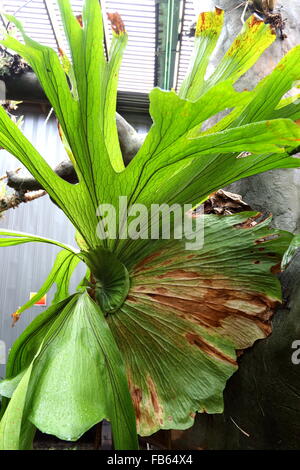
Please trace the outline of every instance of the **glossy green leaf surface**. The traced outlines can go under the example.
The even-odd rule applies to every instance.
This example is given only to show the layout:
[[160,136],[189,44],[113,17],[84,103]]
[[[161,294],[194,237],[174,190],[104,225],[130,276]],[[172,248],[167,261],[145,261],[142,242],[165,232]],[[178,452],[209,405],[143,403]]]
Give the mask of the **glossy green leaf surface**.
[[[124,368],[121,356],[101,311],[87,294],[80,294],[73,297],[64,303],[53,307],[36,319],[34,323],[23,334],[18,345],[11,351],[10,368],[19,373],[24,366],[28,368],[16,389],[2,419],[3,426],[7,428],[7,420],[15,406],[15,397],[24,392],[25,384],[27,397],[23,407],[29,410],[27,419],[43,432],[55,435],[65,440],[76,440],[93,425],[105,418],[111,420],[116,448],[134,449],[138,446],[135,429],[135,419]],[[36,355],[28,366],[31,357],[35,350]],[[4,428],[3,434],[7,434]]]
[[17,387],[0,423],[0,450],[27,450],[31,448],[33,437],[35,433],[35,428],[32,424],[28,422],[28,414],[29,410],[25,400],[28,398],[28,386],[32,370],[32,365],[30,365]]
[[5,229],[6,230],[0,230],[0,247],[5,247],[32,242],[38,242],[52,244],[60,247],[66,250],[74,255],[79,253],[79,251],[72,247],[64,244],[58,241],[26,233],[22,232],[18,232],[13,230],[9,230]]
[[209,12],[200,14],[196,25],[195,36],[195,41],[192,58],[191,57],[188,71],[179,91],[179,96],[182,98],[187,98],[191,100],[194,100],[201,95],[201,90],[204,84],[204,80],[211,55],[215,48],[218,39],[222,29],[224,18],[224,11],[217,7],[214,12]]
[[27,302],[16,311],[16,314],[19,315],[40,300],[50,289],[54,283],[58,286],[53,299],[53,303],[57,303],[69,296],[69,286],[71,277],[76,267],[80,261],[79,257],[67,250],[62,250],[57,256],[53,266],[46,280],[37,293]]

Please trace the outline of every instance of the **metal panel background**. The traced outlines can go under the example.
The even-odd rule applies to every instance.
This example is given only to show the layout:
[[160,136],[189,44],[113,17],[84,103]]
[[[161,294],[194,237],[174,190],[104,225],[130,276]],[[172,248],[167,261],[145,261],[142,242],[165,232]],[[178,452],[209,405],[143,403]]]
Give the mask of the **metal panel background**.
[[[128,43],[124,55],[120,72],[118,90],[123,91],[131,91],[143,93],[148,92],[154,87],[155,48],[155,0],[114,0],[102,0],[102,5],[104,12],[120,12],[128,34]],[[22,22],[28,35],[33,39],[57,50],[57,41],[64,51],[69,55],[69,48],[66,40],[57,2],[53,0],[3,0],[2,2],[5,12],[13,15]],[[71,0],[74,15],[82,14],[83,0]],[[112,36],[110,24],[104,15],[109,40]],[[53,11],[53,17],[49,16],[49,11]],[[18,32],[17,37],[21,39]]]
[[[104,15],[105,27],[108,43],[111,39],[112,35],[110,23],[106,18],[106,12],[119,12],[125,24],[128,35],[128,43],[123,58],[122,65],[120,70],[119,91],[123,92],[148,93],[153,88],[155,80],[156,55],[160,53],[161,44],[156,44],[156,21],[155,6],[161,0],[101,0]],[[58,45],[68,54],[70,53],[65,36],[57,2],[53,0],[0,0],[5,12],[13,15],[22,22],[28,35],[39,42],[56,49]],[[193,46],[193,39],[188,36],[191,26],[196,19],[196,12],[208,10],[213,6],[210,0],[184,0],[183,17],[183,34],[180,40],[180,44],[175,72],[174,88],[179,89],[187,70]],[[75,15],[81,14],[84,0],[71,0],[72,9]],[[19,34],[16,35],[21,39]]]
[[[15,327],[11,327],[11,315],[17,308],[28,300],[30,291],[36,292],[45,280],[51,268],[59,248],[50,245],[34,243],[14,247],[0,248],[1,265],[0,270],[0,377],[4,375],[5,367],[1,360],[4,343],[6,347],[6,354],[14,341],[32,320],[37,315],[46,308],[35,306],[24,312]],[[0,219],[0,227],[36,234],[55,239],[73,245],[74,229],[62,211],[53,204],[47,195],[41,198],[26,204],[22,204],[16,210],[10,209]],[[59,138],[55,118],[51,118],[45,126],[46,113],[42,113],[40,106],[26,107],[22,112],[25,118],[23,129],[24,133],[40,152],[50,165],[54,166],[66,157]],[[0,150],[0,175],[5,174],[6,170],[12,170],[21,166],[17,160],[5,151]],[[149,118],[141,116],[127,115],[125,117],[142,133],[146,133],[149,126]],[[74,275],[71,286],[76,286],[84,272],[83,263]],[[53,287],[47,297],[47,303],[49,306],[55,290]]]

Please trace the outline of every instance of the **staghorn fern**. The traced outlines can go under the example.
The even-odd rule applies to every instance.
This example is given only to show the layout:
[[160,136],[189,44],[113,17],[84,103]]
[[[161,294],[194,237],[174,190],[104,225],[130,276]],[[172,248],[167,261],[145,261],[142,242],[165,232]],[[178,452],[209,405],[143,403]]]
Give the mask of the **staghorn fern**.
[[[0,383],[0,393],[4,396],[0,429],[0,449],[30,449],[36,428],[64,439],[75,440],[94,424],[105,418],[111,420],[116,449],[137,448],[137,434],[146,435],[161,429],[185,429],[192,425],[196,412],[219,413],[223,411],[223,390],[227,380],[237,370],[236,351],[246,348],[271,333],[270,318],[281,299],[280,285],[274,273],[294,237],[289,233],[269,228],[269,220],[252,211],[231,216],[202,215],[192,218],[194,225],[201,219],[204,229],[204,244],[197,250],[185,248],[188,238],[147,239],[148,215],[139,219],[140,237],[114,236],[97,210],[100,204],[109,204],[122,213],[120,197],[126,198],[129,210],[137,203],[150,210],[152,204],[190,204],[194,207],[204,202],[212,192],[238,179],[274,168],[291,168],[299,166],[299,160],[292,155],[300,144],[300,129],[295,122],[300,118],[300,104],[283,101],[283,97],[300,77],[300,47],[294,48],[254,90],[239,93],[232,87],[276,38],[270,27],[255,17],[250,18],[212,75],[206,79],[206,69],[222,28],[223,10],[200,14],[196,27],[195,47],[188,74],[179,92],[154,89],[150,94],[150,112],[153,124],[138,154],[125,169],[122,158],[115,123],[117,76],[128,35],[118,14],[113,17],[113,40],[107,61],[103,48],[102,16],[98,0],[86,0],[81,25],[74,17],[68,0],[57,0],[72,54],[72,62],[61,61],[54,51],[28,38],[19,22],[9,17],[22,34],[25,44],[9,36],[1,44],[19,53],[33,68],[59,120],[69,156],[77,172],[79,183],[72,185],[58,177],[2,109],[0,113],[0,145],[19,159],[65,213],[76,229],[79,249],[29,234],[1,231],[0,246],[8,246],[31,242],[54,243],[62,248],[48,278],[34,299],[16,312],[17,317],[56,283],[58,288],[54,304],[35,319],[14,344],[9,356],[6,379]],[[69,278],[79,261],[86,262],[88,274],[72,296],[68,291]],[[203,123],[223,110],[231,111],[213,127],[204,130]],[[120,216],[117,233],[124,235],[133,219]]]

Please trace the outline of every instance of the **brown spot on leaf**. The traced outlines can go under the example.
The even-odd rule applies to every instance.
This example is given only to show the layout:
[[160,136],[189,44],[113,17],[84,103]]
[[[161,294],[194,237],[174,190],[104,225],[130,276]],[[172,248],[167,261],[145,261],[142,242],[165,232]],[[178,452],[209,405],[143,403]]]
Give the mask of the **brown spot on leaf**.
[[[156,252],[148,256],[143,259],[137,264],[135,268],[135,272],[139,271],[140,270],[145,270],[150,269],[146,267],[144,266],[150,263],[154,260],[160,256],[161,256],[162,252],[158,251],[160,252]],[[149,268],[152,269],[151,267]]]
[[168,290],[165,288],[161,287],[157,287],[157,289],[156,289],[159,294],[164,294],[168,293]]
[[147,376],[146,380],[147,386],[147,390],[141,390],[139,386],[135,385],[131,374],[131,370],[127,368],[127,374],[129,387],[137,420],[137,428],[138,432],[141,430],[145,431],[145,429],[151,429],[160,425],[163,425],[164,420],[163,419],[162,408],[160,405],[157,392],[156,387],[151,377]]
[[234,42],[235,48],[238,49],[241,47],[241,40],[237,38]]
[[171,258],[169,259],[168,259],[160,263],[161,266],[167,266],[173,263],[174,261],[175,260]]
[[272,235],[271,235],[257,239],[256,241],[255,239],[255,244],[259,244],[272,240],[279,238],[279,235],[278,234],[274,234]]
[[147,379],[148,389],[150,393],[151,401],[155,413],[159,413],[160,409],[160,407],[157,393],[155,385],[150,376]]
[[207,354],[221,360],[228,362],[233,365],[236,365],[236,360],[226,355],[221,351],[217,349],[213,346],[206,342],[196,334],[194,333],[187,333],[185,336],[190,344],[197,347]]
[[276,274],[282,272],[281,265],[281,263],[280,263],[276,264],[277,265],[271,267],[271,272],[272,274]]
[[218,34],[221,28],[222,22],[223,10],[219,8],[215,8],[215,12],[203,12],[199,14],[196,26],[195,35],[196,37],[200,36],[203,32],[209,31],[211,35],[212,34]]
[[251,228],[257,224],[256,220],[262,215],[261,213],[257,213],[257,214],[253,216],[248,218],[248,219],[243,222],[239,224],[234,225],[234,228],[243,229]]
[[208,279],[202,278],[200,273],[198,279],[195,277],[191,279],[192,285],[176,285],[176,282],[171,284],[164,283],[164,293],[157,291],[162,286],[136,286],[131,289],[131,295],[136,296],[139,302],[139,292],[143,292],[143,298],[147,297],[156,304],[155,308],[161,310],[161,312],[172,312],[177,316],[187,321],[209,328],[226,328],[230,319],[234,323],[243,319],[250,320],[254,323],[266,334],[270,333],[270,328],[268,322],[273,313],[273,310],[278,303],[265,295],[257,292],[246,292],[239,288],[233,288],[229,280],[219,279],[216,274],[214,278]]
[[82,29],[83,27],[83,22],[82,15],[80,14],[78,15],[76,15],[76,19],[79,24]]
[[141,389],[133,384],[131,379],[129,377],[128,379],[129,389],[130,391],[134,409],[137,421],[138,422],[140,422],[142,410],[141,412],[142,393]]
[[59,135],[61,139],[62,141],[63,139],[63,133],[61,125],[58,123],[57,126]]
[[125,26],[121,17],[119,13],[115,12],[116,13],[107,13],[107,16],[111,23],[112,28],[114,32],[118,35],[119,35],[125,32]]
[[134,288],[134,292],[142,292],[147,291],[148,287],[147,289],[147,286],[142,285],[140,286],[135,286]]
[[173,279],[198,279],[199,277],[199,273],[197,272],[189,271],[182,269],[175,269],[177,270],[168,271],[162,275],[157,276],[159,279],[163,278],[167,278],[169,277]]
[[12,325],[11,325],[13,328],[19,319],[20,317],[20,314],[17,312],[19,311],[14,312],[11,316],[12,318]]
[[219,7],[215,7],[216,16],[217,14],[218,16],[222,14],[224,10],[223,9]]
[[261,24],[264,22],[263,19],[262,19],[257,15],[255,14],[250,18],[249,23],[250,28],[252,28]]

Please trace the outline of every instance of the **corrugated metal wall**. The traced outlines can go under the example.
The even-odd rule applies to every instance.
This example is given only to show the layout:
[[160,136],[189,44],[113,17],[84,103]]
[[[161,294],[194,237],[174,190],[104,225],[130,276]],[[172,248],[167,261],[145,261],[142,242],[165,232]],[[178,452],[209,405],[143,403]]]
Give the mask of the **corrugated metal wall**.
[[[59,248],[50,245],[33,243],[14,247],[0,248],[1,267],[0,272],[0,378],[5,372],[5,362],[9,348],[15,340],[37,314],[46,308],[35,306],[23,313],[14,328],[11,327],[11,315],[17,308],[28,300],[30,292],[36,292],[47,277]],[[32,233],[55,239],[73,245],[74,229],[62,211],[51,202],[48,196],[44,197],[5,212],[4,216],[0,218],[0,227]],[[24,133],[36,147],[47,161],[53,166],[65,158],[64,150],[59,138],[55,119],[50,119],[45,126],[46,114],[42,112],[40,106],[25,107],[22,111],[25,117],[23,129]],[[17,160],[5,151],[0,150],[0,176],[5,174],[6,170],[12,170],[21,166]],[[145,133],[149,126],[149,119],[139,116],[126,116],[130,121],[141,133]],[[83,265],[74,276],[72,284],[74,288],[84,271]],[[47,305],[51,304],[54,288],[47,297]]]

